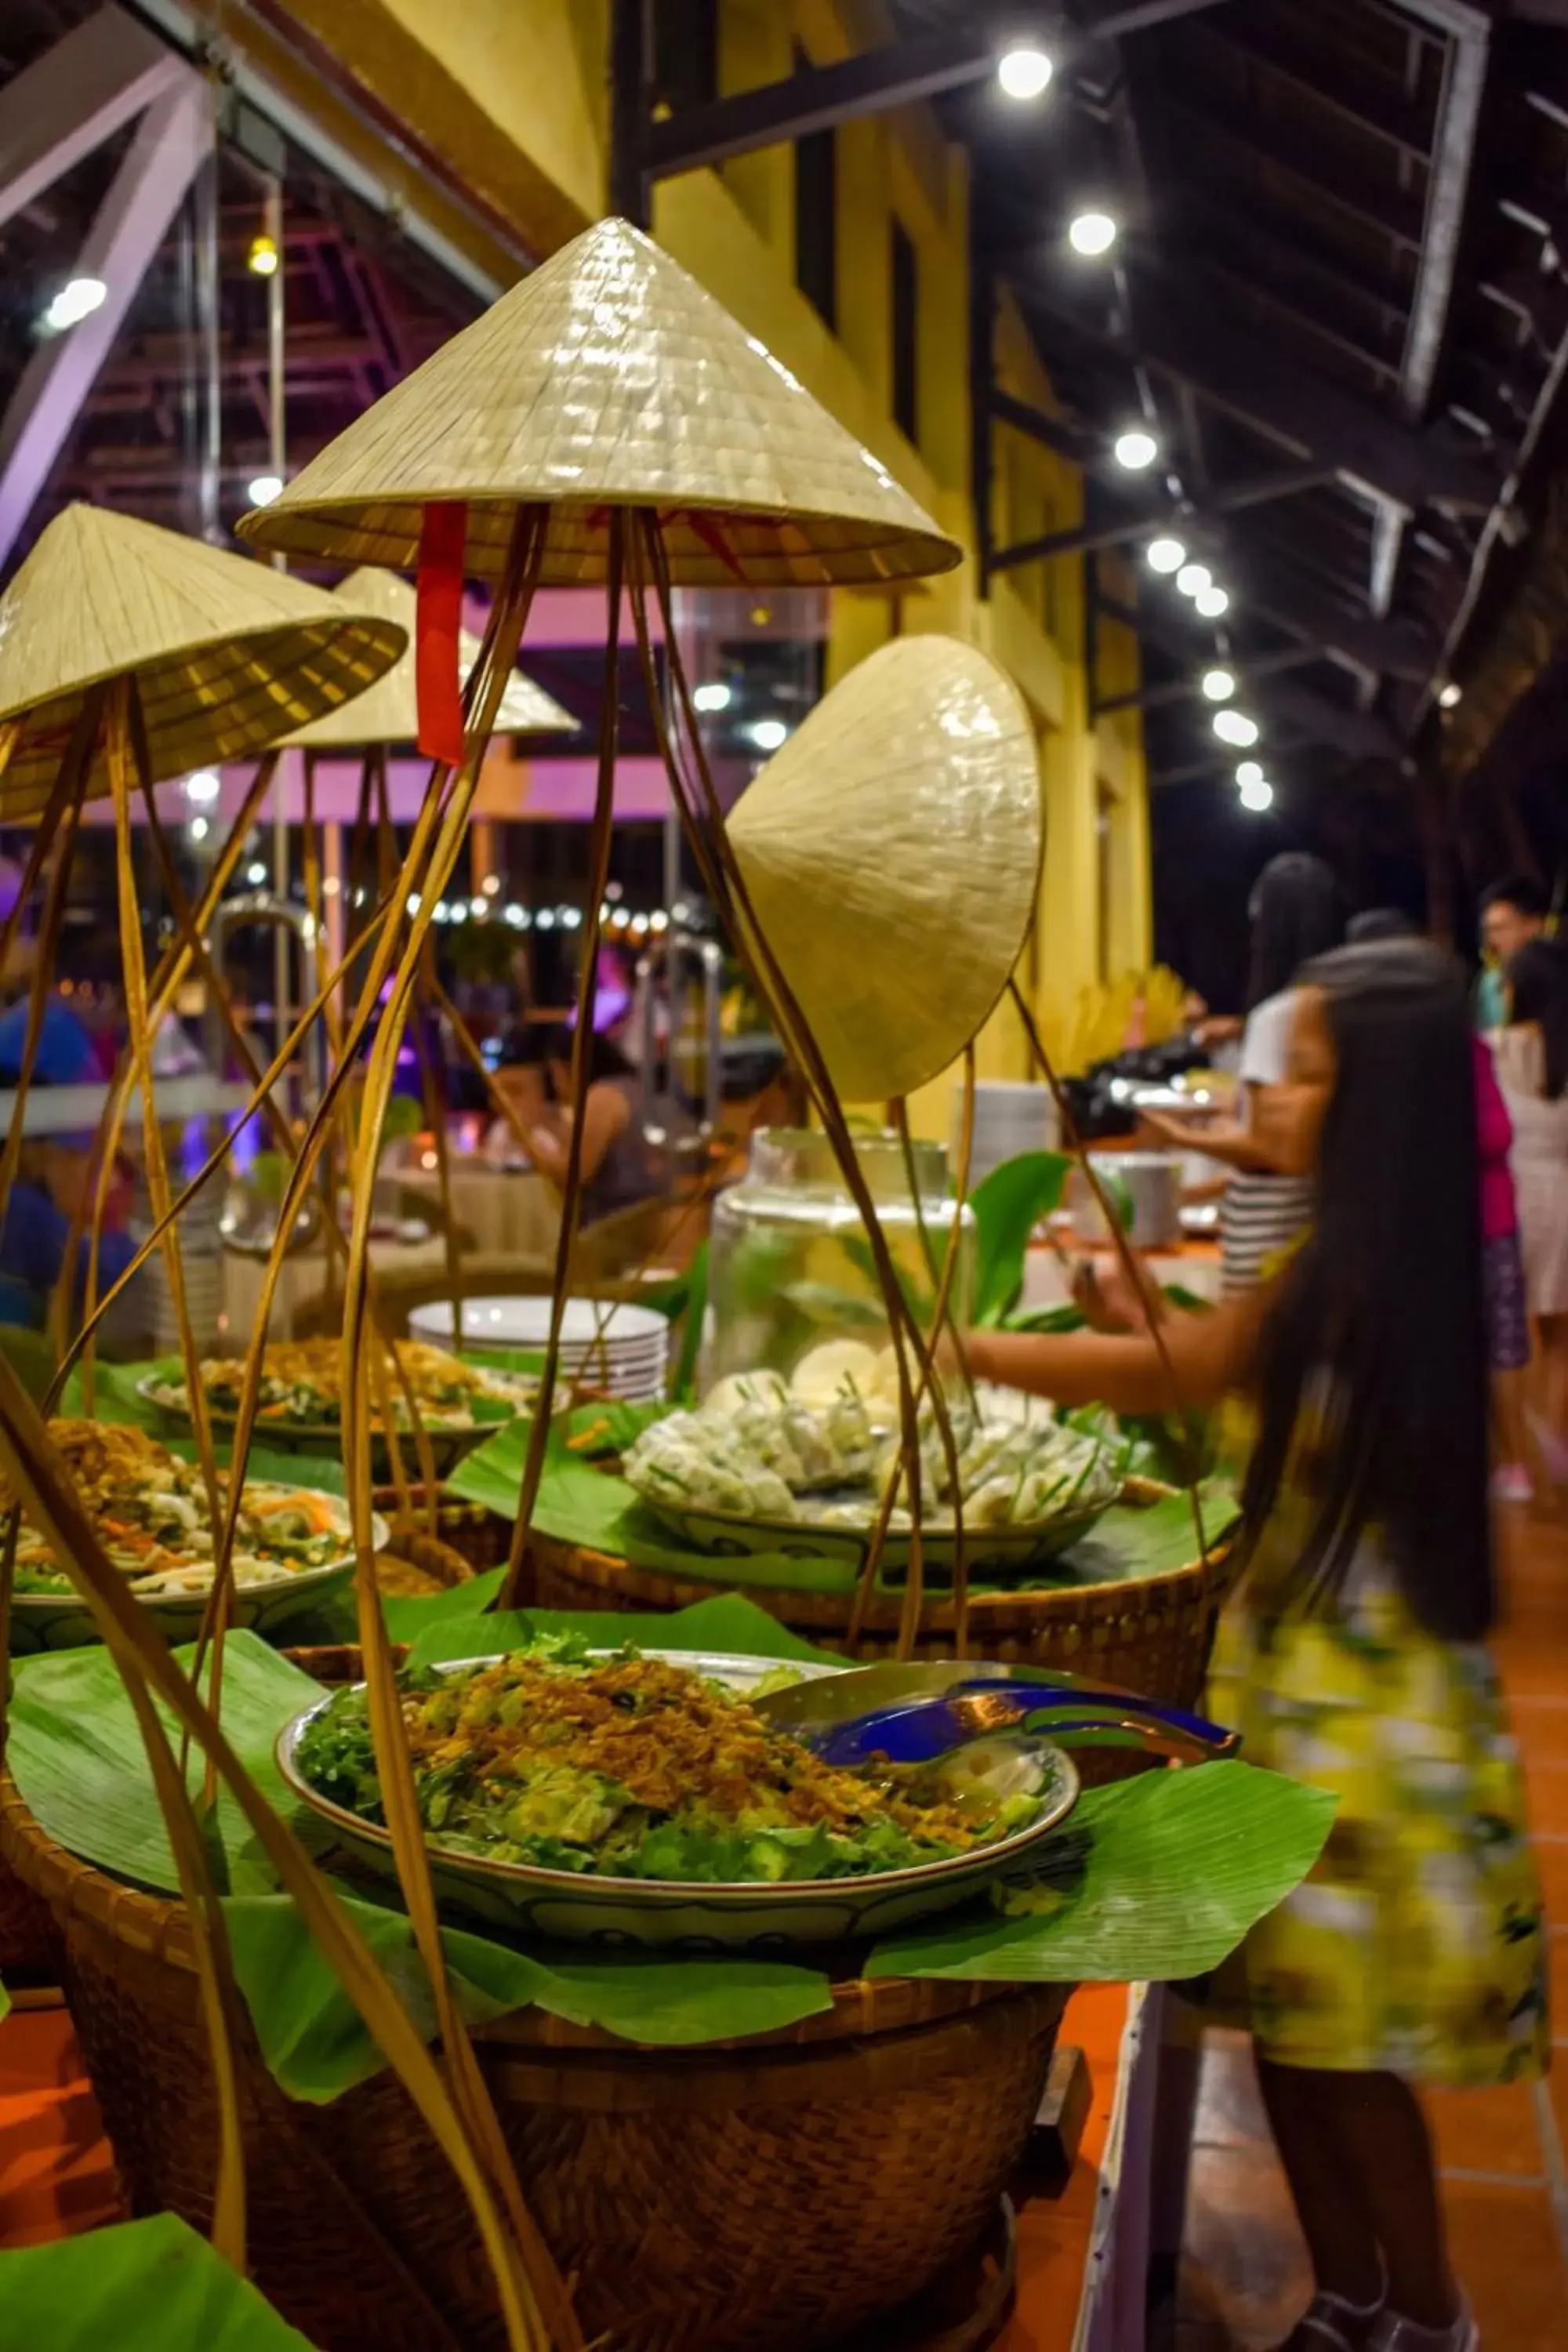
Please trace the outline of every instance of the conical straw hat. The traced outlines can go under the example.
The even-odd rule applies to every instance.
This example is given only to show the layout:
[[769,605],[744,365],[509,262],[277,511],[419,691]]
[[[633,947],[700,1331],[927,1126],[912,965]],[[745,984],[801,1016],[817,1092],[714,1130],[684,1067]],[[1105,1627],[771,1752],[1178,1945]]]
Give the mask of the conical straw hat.
[[[354,749],[414,741],[417,735],[416,658],[412,641],[402,658],[364,694],[289,737],[289,743],[314,749]],[[374,612],[403,627],[413,641],[417,597],[412,585],[389,570],[363,566],[339,583],[333,594],[354,612]],[[576,732],[578,721],[530,678],[514,669],[503,692],[493,731],[497,734]],[[459,674],[465,683],[480,652],[479,641],[466,629],[460,633]]]
[[[89,686],[128,675],[139,682],[154,781],[258,751],[293,728],[362,693],[395,662],[407,642],[404,625],[376,611],[356,611],[322,591],[258,562],[111,510],[78,504],[51,521],[0,601],[0,721],[23,719],[22,735],[0,777],[0,814],[9,821],[42,812]],[[110,788],[101,751],[88,784],[100,796]]]
[[713,297],[644,234],[609,218],[571,242],[342,433],[270,505],[244,518],[240,534],[260,545],[334,560],[416,567],[426,506],[459,501],[468,506],[466,570],[471,578],[500,576],[520,503],[539,501],[553,508],[542,578],[545,584],[595,583],[605,579],[607,509],[627,503],[660,512],[673,579],[685,585],[818,585],[908,577],[950,569],[962,554],[897,482]]
[[1021,952],[1037,899],[1042,848],[1041,790],[1036,734],[1023,702],[1005,673],[974,647],[946,636],[919,635],[891,641],[855,668],[814,710],[751,784],[728,821],[728,833],[763,933],[800,1004],[843,1099],[859,1103],[906,1095],[946,1069],[994,1008]]

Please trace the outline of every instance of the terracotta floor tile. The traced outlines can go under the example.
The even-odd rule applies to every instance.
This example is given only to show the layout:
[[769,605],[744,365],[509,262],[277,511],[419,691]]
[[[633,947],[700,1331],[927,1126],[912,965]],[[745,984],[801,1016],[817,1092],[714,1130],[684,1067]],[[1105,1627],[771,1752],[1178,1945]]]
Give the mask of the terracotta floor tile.
[[1568,2273],[1560,2252],[1550,2199],[1546,2191],[1452,2181],[1446,2185],[1445,2200],[1454,2265],[1472,2301],[1486,2352],[1561,2352],[1568,2326]]
[[1181,2316],[1187,2321],[1223,2325],[1244,2352],[1277,2344],[1287,2334],[1310,2297],[1311,2284],[1306,2254],[1282,2175],[1276,2163],[1263,2164],[1251,2146],[1197,2148],[1193,2157],[1180,2297]]
[[1541,2146],[1531,2085],[1511,2084],[1490,2089],[1432,2093],[1426,2101],[1441,2168],[1545,2179],[1547,2162]]
[[1568,1759],[1560,1763],[1526,1762],[1526,1777],[1529,1822],[1532,1833],[1568,1833]]
[[1494,1639],[1493,1651],[1510,1700],[1536,1698],[1562,1699],[1568,1696],[1568,1633],[1554,1610],[1549,1616],[1546,1612],[1533,1612]]
[[1532,1841],[1541,1876],[1548,1918],[1555,1927],[1568,1927],[1568,1836],[1537,1833]]

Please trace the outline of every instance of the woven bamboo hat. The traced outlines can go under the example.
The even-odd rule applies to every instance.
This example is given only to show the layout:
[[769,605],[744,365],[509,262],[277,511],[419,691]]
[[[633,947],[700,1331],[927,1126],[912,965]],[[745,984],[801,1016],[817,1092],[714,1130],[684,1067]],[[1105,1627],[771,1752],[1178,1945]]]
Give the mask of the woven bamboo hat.
[[432,504],[467,504],[467,575],[493,578],[502,573],[519,504],[540,501],[553,509],[541,579],[544,584],[595,583],[605,579],[607,509],[625,503],[659,511],[673,578],[685,585],[818,585],[909,577],[950,569],[962,554],[896,481],[713,297],[647,236],[618,219],[605,220],[567,245],[341,434],[271,504],[244,518],[240,535],[270,549],[411,570],[418,561],[424,509]]
[[947,636],[919,635],[889,642],[850,672],[816,709],[744,793],[727,826],[759,923],[847,1100],[859,1103],[908,1094],[948,1067],[994,1009],[1020,955],[1037,900],[1043,839],[1038,753],[1029,714],[1006,675],[975,647]]
[[[313,749],[352,749],[414,741],[418,732],[415,652],[411,642],[402,656],[366,693],[289,736],[289,743]],[[389,570],[363,566],[341,582],[333,593],[351,611],[375,614],[401,627],[412,642],[416,627],[416,594],[412,585]],[[515,669],[503,691],[494,730],[497,734],[576,732],[578,721],[535,683]],[[460,633],[459,674],[465,683],[480,652],[479,641],[466,629]]]
[[[109,509],[74,504],[51,522],[0,600],[0,757],[8,721],[21,722],[8,761],[0,772],[0,814],[9,822],[42,812],[89,687],[127,675],[138,680],[154,781],[257,751],[300,724],[363,692],[395,662],[407,642],[405,625],[376,610],[357,610],[322,591],[261,564]],[[101,751],[89,781],[89,793],[100,796],[110,789]]]

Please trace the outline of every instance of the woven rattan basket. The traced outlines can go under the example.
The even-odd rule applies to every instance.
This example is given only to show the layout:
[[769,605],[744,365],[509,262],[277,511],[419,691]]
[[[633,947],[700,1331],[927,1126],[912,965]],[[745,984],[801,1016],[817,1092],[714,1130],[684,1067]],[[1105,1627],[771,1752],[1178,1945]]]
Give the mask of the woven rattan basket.
[[[830,2012],[745,2044],[651,2051],[530,2011],[481,2028],[476,2039],[527,2196],[564,2273],[576,2275],[584,2333],[608,2352],[805,2352],[862,2342],[876,2315],[900,2306],[983,2240],[1037,2110],[1068,1989],[896,1980],[840,1984]],[[500,2352],[504,2336],[467,2204],[401,2088],[384,2075],[322,2108],[290,2102],[250,2047],[240,2053],[252,2276],[320,2352]],[[63,1982],[127,2192],[136,2212],[172,2209],[202,2229],[210,2221],[216,2120],[186,1918],[181,1904],[132,1892],[49,1841],[6,1779],[0,1781],[0,1856],[51,1910],[63,1945]],[[302,1660],[335,1675],[357,1672],[355,1653]]]
[[[503,1563],[508,1556],[510,1524],[486,1507],[450,1495],[444,1487],[437,1486],[435,1537],[459,1558],[471,1574],[483,1572]],[[395,1487],[377,1488],[374,1497],[375,1509],[393,1516],[396,1521],[394,1542],[401,1551],[409,1522],[401,1517],[402,1498]],[[414,1528],[428,1538],[428,1489],[417,1484],[409,1489]]]
[[[1202,1700],[1216,1614],[1232,1586],[1237,1563],[1232,1551],[1161,1576],[1094,1585],[974,1595],[970,1602],[970,1654],[990,1660],[1038,1664],[1089,1675],[1171,1704],[1195,1707]],[[536,1604],[563,1610],[673,1611],[712,1598],[715,1585],[644,1570],[609,1555],[536,1534],[531,1538]],[[748,1580],[742,1587],[747,1597],[822,1648],[848,1654],[850,1596],[770,1587]],[[873,1601],[855,1654],[872,1663],[892,1655],[899,1633],[898,1596],[879,1593]],[[955,1614],[952,1601],[934,1598],[927,1605],[914,1654],[943,1659],[955,1654]]]
[[[58,1937],[48,1906],[0,1860],[0,1982],[15,1987],[57,1982],[59,1969]],[[387,1593],[401,1596],[426,1594],[469,1580],[475,1568],[447,1537],[454,1523],[444,1508],[441,1519],[442,1536],[435,1538],[425,1528],[400,1522],[394,1532],[392,1548],[378,1559],[378,1580]],[[458,1505],[457,1511],[468,1512],[473,1507]]]

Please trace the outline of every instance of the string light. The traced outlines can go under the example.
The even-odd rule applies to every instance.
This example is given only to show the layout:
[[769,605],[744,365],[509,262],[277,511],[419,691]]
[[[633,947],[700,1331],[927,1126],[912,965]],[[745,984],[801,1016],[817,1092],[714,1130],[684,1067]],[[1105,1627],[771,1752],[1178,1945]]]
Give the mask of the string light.
[[1184,595],[1194,598],[1213,586],[1212,575],[1207,567],[1199,562],[1185,562],[1177,572],[1175,583],[1179,592]]
[[775,718],[763,718],[752,723],[747,730],[750,740],[758,750],[767,753],[776,751],[786,741],[790,730],[784,721]]
[[268,868],[264,863],[258,860],[251,863],[247,869],[247,879],[251,886],[259,887],[265,884],[268,878]]
[[696,686],[692,695],[693,707],[700,713],[715,713],[727,709],[732,698],[732,689],[726,681],[710,681]]
[[1456,681],[1447,680],[1439,690],[1437,698],[1441,709],[1451,709],[1458,706],[1462,698],[1463,689]]
[[48,331],[58,333],[78,323],[100,307],[106,299],[108,289],[104,280],[90,277],[79,277],[68,280],[55,295],[43,314],[43,324]]
[[1265,813],[1272,804],[1274,797],[1273,789],[1266,778],[1260,777],[1256,781],[1241,785],[1238,791],[1239,803],[1246,809],[1254,813]]
[[198,844],[206,839],[210,830],[208,820],[204,816],[197,816],[190,822],[187,829],[190,839]]
[[1226,591],[1216,584],[1198,592],[1194,599],[1195,608],[1199,614],[1205,619],[1215,620],[1223,616],[1229,609],[1230,599]]
[[1158,575],[1166,576],[1178,573],[1187,562],[1187,551],[1180,540],[1171,536],[1160,536],[1151,541],[1146,551],[1146,561],[1150,569]]
[[264,474],[252,478],[247,487],[247,493],[252,508],[261,508],[270,505],[280,496],[284,486],[281,477],[273,474]]
[[1050,84],[1054,72],[1053,60],[1045,51],[1031,46],[1019,46],[1005,52],[997,61],[997,80],[1004,93],[1016,101],[1026,102],[1040,98]]
[[1088,211],[1073,218],[1068,230],[1068,241],[1073,250],[1085,257],[1100,257],[1110,250],[1118,237],[1118,226],[1112,215],[1098,211]]
[[1223,708],[1215,712],[1213,721],[1214,733],[1223,741],[1238,748],[1249,748],[1258,741],[1259,730],[1256,720],[1233,708]]
[[1113,453],[1118,463],[1125,471],[1144,471],[1156,461],[1159,454],[1159,446],[1155,438],[1145,428],[1134,427],[1121,433],[1113,445]]
[[250,272],[261,278],[270,278],[277,274],[280,257],[276,239],[265,233],[258,233],[251,240],[247,250],[247,266]]
[[1247,760],[1238,763],[1236,772],[1236,781],[1238,787],[1244,788],[1262,782],[1265,779],[1263,768],[1259,762],[1254,760]]
[[216,771],[202,770],[194,772],[186,778],[184,788],[186,799],[194,805],[200,807],[209,806],[216,803],[221,794],[221,779]]
[[1227,702],[1234,697],[1237,689],[1237,681],[1232,672],[1223,667],[1215,667],[1205,673],[1201,683],[1203,694],[1212,702]]

